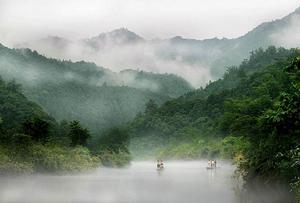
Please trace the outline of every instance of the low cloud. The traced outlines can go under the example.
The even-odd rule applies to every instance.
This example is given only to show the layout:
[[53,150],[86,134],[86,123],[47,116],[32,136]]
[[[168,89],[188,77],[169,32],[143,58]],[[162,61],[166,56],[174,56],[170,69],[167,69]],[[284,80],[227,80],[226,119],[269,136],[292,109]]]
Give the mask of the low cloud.
[[275,43],[278,45],[290,48],[300,47],[300,15],[298,14],[299,15],[294,15],[290,18],[286,27],[273,34],[270,36],[274,43]]
[[[187,63],[183,58],[178,56],[178,54],[174,54],[174,57],[163,57],[164,54],[169,54],[167,50],[163,53],[164,47],[168,47],[167,41],[163,43],[141,42],[130,44],[115,44],[115,42],[106,41],[99,49],[92,48],[82,41],[77,41],[73,42],[62,39],[58,39],[58,42],[54,43],[53,40],[45,40],[35,41],[23,44],[20,44],[16,47],[28,47],[41,53],[49,57],[53,57],[61,59],[76,61],[84,60],[94,62],[98,65],[109,69],[116,72],[128,69],[140,70],[157,73],[171,73],[184,78],[194,87],[199,87],[205,85],[212,77],[208,66],[200,64]],[[128,77],[128,72],[125,78],[124,74],[119,76],[125,85],[130,85],[134,76]],[[185,47],[176,47],[177,51],[182,53],[186,52]],[[153,88],[154,84],[150,84],[152,90]]]

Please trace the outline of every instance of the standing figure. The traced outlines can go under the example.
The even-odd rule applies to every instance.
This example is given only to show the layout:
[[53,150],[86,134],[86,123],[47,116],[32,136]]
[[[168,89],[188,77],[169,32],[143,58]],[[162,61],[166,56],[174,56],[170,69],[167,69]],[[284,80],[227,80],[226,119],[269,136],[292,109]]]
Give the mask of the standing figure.
[[161,165],[161,164],[160,160],[157,160],[157,169],[160,169]]
[[164,164],[162,160],[160,160],[160,168],[163,169],[164,168]]
[[215,168],[215,164],[214,160],[211,160],[211,167],[214,168]]
[[212,161],[210,159],[208,162],[208,168],[211,168],[212,166]]

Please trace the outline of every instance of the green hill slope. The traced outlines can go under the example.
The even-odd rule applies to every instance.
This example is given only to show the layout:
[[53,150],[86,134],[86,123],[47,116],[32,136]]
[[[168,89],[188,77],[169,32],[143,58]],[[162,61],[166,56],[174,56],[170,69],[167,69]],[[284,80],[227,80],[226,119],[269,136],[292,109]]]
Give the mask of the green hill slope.
[[139,111],[143,110],[146,102],[150,99],[154,99],[156,102],[161,103],[173,97],[176,97],[193,89],[186,81],[179,77],[169,74],[156,74],[129,70],[118,73],[115,73],[91,63],[79,62],[61,61],[47,58],[27,49],[10,49],[0,45],[0,73],[5,80],[15,79],[23,85],[25,94],[31,99],[41,105],[50,115],[59,120],[79,120],[95,132],[110,127],[124,123],[133,118]]
[[39,106],[35,103],[27,99],[22,92],[20,86],[13,82],[5,83],[0,77],[0,175],[6,174],[42,172],[55,172],[78,171],[85,170],[96,167],[100,164],[99,158],[92,156],[89,150],[82,145],[70,146],[71,141],[69,135],[70,130],[67,123],[63,124],[59,124],[52,118]]
[[253,52],[249,59],[245,61],[237,68],[232,68],[225,74],[223,79],[209,84],[206,88],[189,93],[183,96],[165,103],[160,108],[152,102],[148,103],[146,111],[135,118],[129,127],[132,135],[132,150],[135,155],[154,156],[165,158],[214,158],[218,157],[233,158],[236,162],[241,173],[245,179],[247,184],[255,183],[256,180],[268,182],[279,181],[288,182],[295,192],[299,191],[300,186],[299,179],[300,164],[299,160],[300,138],[300,102],[300,51],[295,49],[291,50],[278,49],[270,48]]

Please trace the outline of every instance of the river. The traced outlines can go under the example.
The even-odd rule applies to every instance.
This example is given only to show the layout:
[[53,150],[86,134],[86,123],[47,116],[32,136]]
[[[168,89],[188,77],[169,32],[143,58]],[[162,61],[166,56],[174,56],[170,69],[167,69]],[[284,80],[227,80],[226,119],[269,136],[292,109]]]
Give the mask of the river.
[[89,173],[73,175],[36,175],[13,177],[1,177],[0,188],[0,203],[42,203],[46,202],[65,203],[202,203],[232,203],[237,202],[235,190],[235,183],[233,178],[234,166],[226,162],[220,162],[217,169],[211,170],[206,169],[207,161],[178,161],[174,162],[166,162],[164,171],[156,171],[156,162],[133,162],[129,167],[120,169],[110,168],[101,168]]

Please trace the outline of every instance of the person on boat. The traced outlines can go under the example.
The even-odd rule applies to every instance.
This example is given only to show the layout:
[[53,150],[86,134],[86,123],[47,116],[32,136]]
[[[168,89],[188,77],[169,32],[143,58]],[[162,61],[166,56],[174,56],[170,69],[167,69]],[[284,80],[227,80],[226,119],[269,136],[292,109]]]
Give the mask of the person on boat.
[[164,168],[164,164],[162,160],[160,160],[160,168],[163,169]]
[[217,162],[218,161],[214,160],[214,168],[217,168]]
[[157,160],[157,169],[163,169],[164,168],[164,164],[162,160]]
[[208,163],[208,168],[211,168],[212,166],[211,160],[209,160]]
[[157,169],[160,169],[161,165],[161,164],[160,160],[157,160]]

